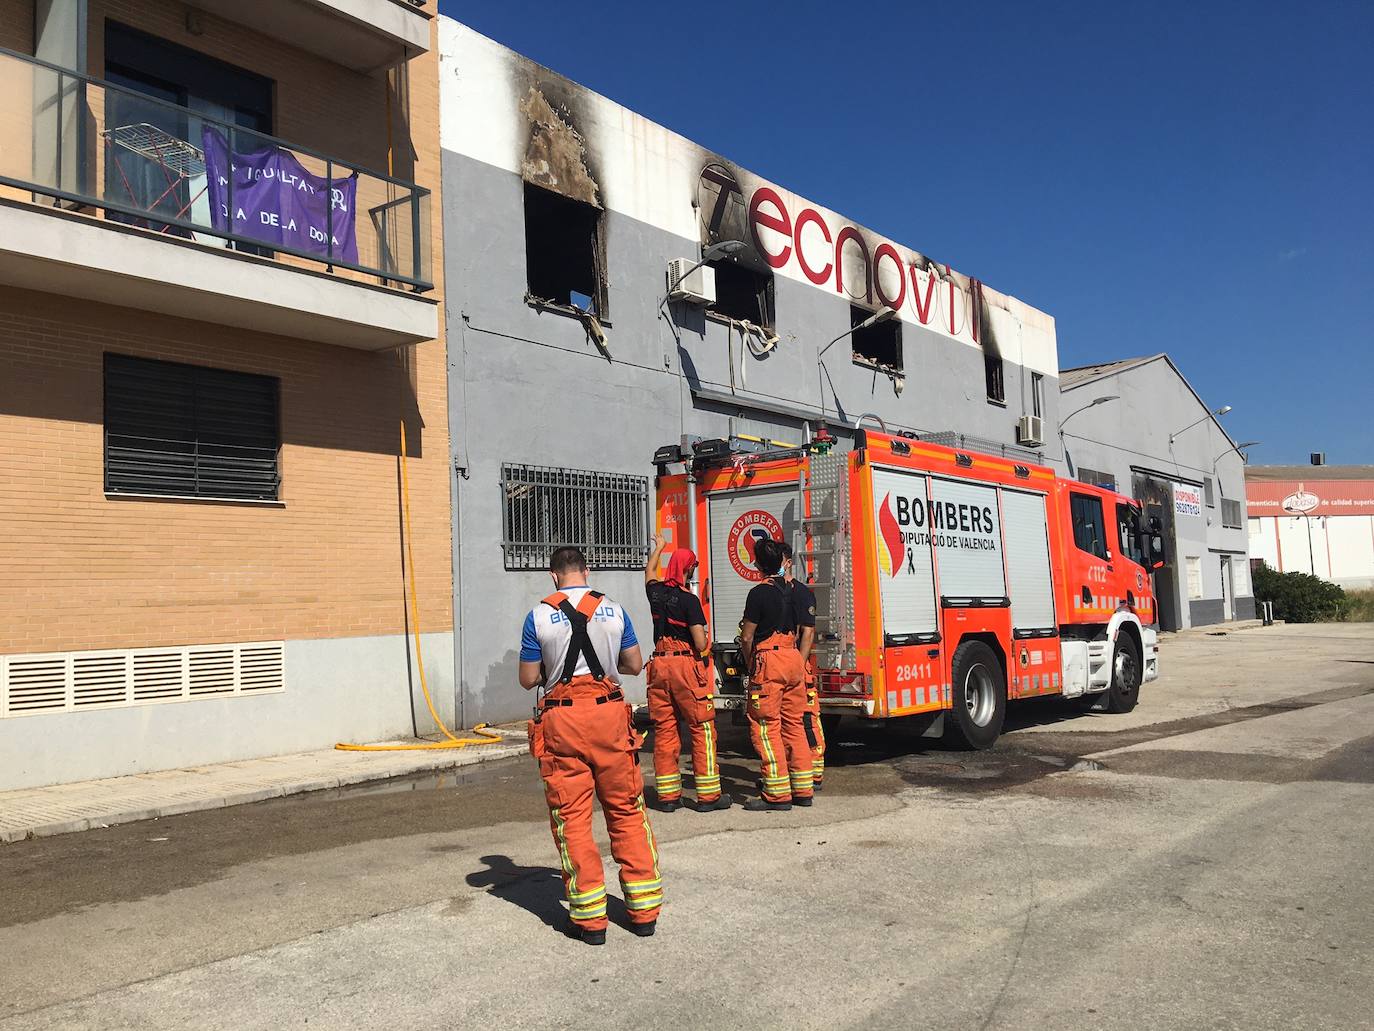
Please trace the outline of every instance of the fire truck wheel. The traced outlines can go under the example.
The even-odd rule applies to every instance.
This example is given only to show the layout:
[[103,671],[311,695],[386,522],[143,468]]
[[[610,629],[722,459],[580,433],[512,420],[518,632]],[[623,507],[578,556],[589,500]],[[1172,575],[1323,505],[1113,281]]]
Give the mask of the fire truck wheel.
[[1142,673],[1139,647],[1132,636],[1122,631],[1118,636],[1113,656],[1113,673],[1111,685],[1107,693],[1107,711],[1116,714],[1130,713],[1138,702]]
[[1000,735],[1005,715],[1006,703],[1005,675],[995,652],[982,641],[970,640],[962,643],[955,653],[952,665],[952,709],[946,721],[947,735],[956,743],[962,743],[971,749],[980,750],[990,748]]

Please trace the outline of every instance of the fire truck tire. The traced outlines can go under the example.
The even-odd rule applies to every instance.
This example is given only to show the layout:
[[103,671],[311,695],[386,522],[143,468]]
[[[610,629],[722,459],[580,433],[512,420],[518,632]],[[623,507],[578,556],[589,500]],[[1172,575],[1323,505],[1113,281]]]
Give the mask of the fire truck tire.
[[1107,693],[1107,711],[1114,714],[1130,713],[1138,703],[1142,674],[1140,650],[1133,637],[1123,631],[1118,637],[1113,656],[1113,672],[1111,685]]
[[952,709],[946,718],[946,736],[953,742],[974,750],[990,749],[1000,735],[1006,712],[1005,674],[995,652],[985,642],[970,640],[962,643],[956,651],[952,664]]

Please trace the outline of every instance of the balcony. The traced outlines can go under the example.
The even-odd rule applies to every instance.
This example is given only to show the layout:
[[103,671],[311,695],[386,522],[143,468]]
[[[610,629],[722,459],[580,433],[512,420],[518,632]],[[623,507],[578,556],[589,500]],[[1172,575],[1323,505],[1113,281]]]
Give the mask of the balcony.
[[408,0],[237,0],[227,4],[220,0],[187,0],[188,4],[306,50],[362,73],[372,72],[409,59],[430,49],[430,18],[420,10],[424,2],[413,3]]
[[419,295],[430,289],[430,191],[390,176],[18,53],[0,49],[0,283],[367,349],[381,349],[437,336],[437,305]]

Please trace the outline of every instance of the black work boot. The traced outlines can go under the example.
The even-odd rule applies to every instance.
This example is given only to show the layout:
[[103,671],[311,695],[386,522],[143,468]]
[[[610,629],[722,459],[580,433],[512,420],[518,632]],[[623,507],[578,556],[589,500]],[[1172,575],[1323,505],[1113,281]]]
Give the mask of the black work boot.
[[745,803],[743,807],[745,811],[755,812],[768,811],[786,812],[792,809],[792,802],[771,802],[763,798],[754,798]]
[[792,802],[795,805],[805,807],[809,807],[813,805],[813,796],[803,796],[793,795]]
[[595,931],[585,929],[574,922],[570,921],[564,930],[566,936],[578,939],[589,945],[604,945],[606,940],[606,933],[604,929]]
[[734,802],[731,797],[723,794],[717,798],[708,802],[697,801],[690,806],[696,811],[704,813],[708,812],[729,810]]
[[656,920],[645,923],[631,923],[629,928],[634,935],[641,937],[645,937],[654,936],[656,929]]
[[660,812],[671,813],[676,811],[683,807],[683,802],[681,798],[677,798],[672,800],[662,801],[657,801],[652,804],[652,808]]

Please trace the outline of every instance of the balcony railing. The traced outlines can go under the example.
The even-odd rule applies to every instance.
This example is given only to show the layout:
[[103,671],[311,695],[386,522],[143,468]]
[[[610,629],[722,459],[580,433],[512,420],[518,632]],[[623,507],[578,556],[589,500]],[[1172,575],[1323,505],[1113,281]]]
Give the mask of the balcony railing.
[[207,112],[173,104],[0,47],[0,196],[33,194],[69,209],[102,211],[105,218],[181,239],[273,257],[291,264],[323,264],[331,273],[347,269],[350,277],[423,291],[432,288],[429,246],[430,190],[236,125]]

